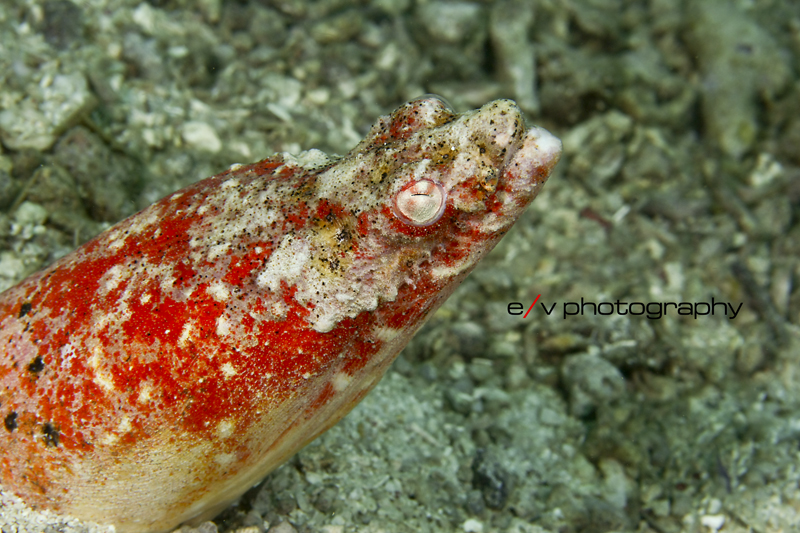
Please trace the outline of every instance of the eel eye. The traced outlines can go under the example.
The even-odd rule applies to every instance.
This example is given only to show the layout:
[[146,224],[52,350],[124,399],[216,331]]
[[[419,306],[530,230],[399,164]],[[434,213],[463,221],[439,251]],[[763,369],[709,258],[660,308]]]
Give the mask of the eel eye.
[[417,226],[428,226],[439,220],[444,212],[446,203],[446,193],[441,185],[428,179],[423,179],[410,183],[398,192],[394,200],[394,212],[399,219],[409,224]]

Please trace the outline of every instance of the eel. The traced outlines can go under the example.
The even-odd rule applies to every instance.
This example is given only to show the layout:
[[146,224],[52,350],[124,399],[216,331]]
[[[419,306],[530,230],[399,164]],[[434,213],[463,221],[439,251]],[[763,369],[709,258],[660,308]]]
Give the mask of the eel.
[[561,155],[561,141],[540,127],[527,127],[515,103],[502,99],[458,116],[437,96],[414,100],[378,120],[363,141],[344,157],[330,157],[315,149],[296,156],[280,154],[250,165],[238,165],[172,194],[114,226],[0,296],[0,489],[20,497],[28,507],[114,527],[121,533],[159,532],[210,518],[344,416],[369,392],[413,335],[508,230],[539,191]]

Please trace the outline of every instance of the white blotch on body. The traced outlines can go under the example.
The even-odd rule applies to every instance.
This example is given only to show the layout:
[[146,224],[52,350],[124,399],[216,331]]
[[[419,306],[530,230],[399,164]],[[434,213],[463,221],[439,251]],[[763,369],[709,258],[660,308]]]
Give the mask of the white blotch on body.
[[216,281],[208,286],[207,291],[215,300],[222,302],[227,301],[230,297],[230,293],[228,289],[225,284],[219,281]]
[[394,340],[402,331],[398,329],[384,326],[380,326],[373,330],[373,336],[378,340],[384,342],[388,342]]
[[235,461],[235,454],[229,453],[220,453],[215,455],[214,460],[216,463],[224,467],[229,465]]
[[119,438],[117,434],[113,433],[108,433],[100,439],[100,442],[104,445],[109,446],[114,444],[118,439]]
[[208,261],[212,262],[219,257],[223,255],[229,250],[230,244],[226,242],[227,243],[223,243],[209,247],[207,257]]
[[63,370],[68,371],[71,367],[73,361],[77,355],[75,348],[72,344],[68,342],[60,348],[61,363],[60,365]]
[[128,432],[132,429],[132,425],[129,417],[126,415],[121,418],[121,419],[118,425],[117,429],[120,434],[123,434]]
[[280,280],[291,282],[301,275],[304,266],[310,262],[310,252],[308,243],[288,235],[281,242],[277,249],[271,255],[264,269],[257,278],[257,284],[262,287],[267,287],[274,292],[280,288]]
[[140,386],[139,390],[139,394],[137,398],[137,403],[147,403],[151,400],[152,396],[152,392],[153,388],[151,384],[147,382],[143,382]]
[[227,419],[220,422],[217,426],[216,430],[217,436],[224,439],[229,437],[232,435],[234,428],[234,423],[230,420]]
[[231,328],[231,324],[227,317],[223,315],[218,317],[216,324],[216,331],[217,335],[221,337],[230,334]]
[[93,381],[99,386],[109,392],[113,391],[115,388],[112,377],[101,370],[102,354],[102,349],[98,347],[93,350],[93,354],[87,361],[90,368],[92,368],[94,376]]
[[103,277],[104,279],[101,283],[102,291],[107,294],[115,289],[123,279],[125,272],[123,265],[115,265],[106,271]]
[[351,376],[344,372],[337,372],[333,377],[331,381],[334,391],[339,392],[345,390],[352,380],[352,376]]
[[183,348],[187,346],[189,340],[191,335],[192,327],[190,323],[186,323],[183,327],[180,335],[178,341],[178,345]]
[[225,379],[227,379],[236,375],[238,373],[234,367],[230,362],[225,362],[220,368],[221,371]]

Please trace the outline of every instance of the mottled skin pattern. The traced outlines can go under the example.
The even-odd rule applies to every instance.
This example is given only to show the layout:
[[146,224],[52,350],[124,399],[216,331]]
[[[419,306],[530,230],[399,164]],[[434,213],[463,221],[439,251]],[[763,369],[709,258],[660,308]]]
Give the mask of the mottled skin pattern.
[[[0,484],[31,506],[114,526],[123,532],[165,531],[187,520],[212,516],[311,440],[333,425],[367,394],[412,335],[504,234],[538,191],[560,155],[560,143],[543,129],[525,130],[518,108],[510,101],[495,101],[478,110],[457,117],[436,97],[410,102],[377,123],[367,138],[346,157],[334,161],[313,150],[297,159],[286,154],[232,169],[175,193],[112,228],[69,255],[0,296]],[[442,186],[447,203],[440,218],[427,226],[400,219],[393,208],[393,197],[411,182],[424,178]]]

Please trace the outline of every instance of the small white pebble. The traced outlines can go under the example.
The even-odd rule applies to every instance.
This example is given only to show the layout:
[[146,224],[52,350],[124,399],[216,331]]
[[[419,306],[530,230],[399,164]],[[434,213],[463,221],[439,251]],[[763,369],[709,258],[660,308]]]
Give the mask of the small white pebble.
[[462,523],[462,528],[465,533],[483,533],[483,523],[473,518],[471,518]]
[[717,531],[721,529],[725,522],[725,516],[721,514],[716,515],[705,515],[701,517],[701,524],[706,527],[713,531]]
[[261,533],[262,529],[261,529],[257,526],[248,526],[246,527],[238,528],[231,533]]
[[222,147],[222,143],[214,130],[209,124],[199,121],[189,121],[184,124],[181,133],[183,139],[186,143],[194,148],[214,153],[218,152]]
[[195,527],[184,525],[177,529],[174,533],[217,533],[218,531],[216,524],[210,521],[206,521]]
[[268,533],[297,533],[297,530],[288,521],[284,521],[274,526],[269,529]]

